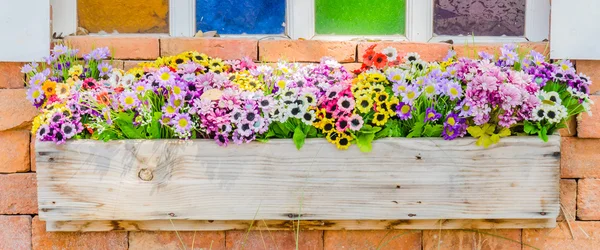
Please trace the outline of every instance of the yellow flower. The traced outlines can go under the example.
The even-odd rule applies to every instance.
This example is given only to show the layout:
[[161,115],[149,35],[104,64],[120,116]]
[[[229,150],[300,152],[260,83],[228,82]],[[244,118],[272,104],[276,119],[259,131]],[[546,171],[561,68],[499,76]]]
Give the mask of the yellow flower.
[[51,80],[47,80],[43,83],[42,88],[44,90],[46,97],[50,97],[56,93],[56,82],[50,81]]
[[384,126],[387,121],[389,117],[388,113],[387,112],[382,110],[375,113],[372,121],[373,123],[374,124],[378,126]]
[[373,100],[369,97],[365,95],[361,95],[356,101],[356,107],[359,111],[363,113],[367,113],[372,110],[373,104]]
[[372,73],[368,75],[367,80],[370,82],[381,82],[385,81],[386,77],[383,74],[379,73]]
[[173,62],[176,64],[182,64],[190,60],[184,55],[182,54],[178,54],[180,55],[175,56]]
[[335,125],[333,120],[332,119],[328,119],[324,118],[322,120],[322,128],[323,133],[329,133],[335,130]]
[[74,65],[69,69],[68,74],[71,76],[80,76],[83,72],[83,67],[80,65]]
[[340,134],[339,138],[335,141],[335,144],[338,149],[342,149],[344,150],[349,148],[351,144],[351,140],[352,138],[348,135],[344,134]]
[[381,91],[376,94],[375,101],[379,104],[386,102],[389,96],[389,94],[387,92]]
[[394,96],[390,98],[390,99],[387,103],[388,110],[388,114],[391,116],[395,116],[396,114],[396,110],[398,103],[399,105],[399,99],[396,97]]
[[328,133],[327,132],[326,138],[330,143],[337,144],[337,142],[340,138],[340,132],[334,130]]
[[65,99],[69,97],[70,93],[70,85],[67,83],[58,83],[56,87],[56,92],[57,96],[61,99]]
[[34,119],[32,123],[31,134],[35,135],[36,134],[38,129],[41,125],[42,124],[42,120],[43,114],[38,114]]

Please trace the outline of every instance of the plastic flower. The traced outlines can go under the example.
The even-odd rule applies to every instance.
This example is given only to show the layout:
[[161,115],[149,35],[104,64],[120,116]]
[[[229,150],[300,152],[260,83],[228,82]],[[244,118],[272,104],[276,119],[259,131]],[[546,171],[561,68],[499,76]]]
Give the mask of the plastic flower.
[[77,131],[77,130],[74,124],[70,122],[66,122],[61,125],[60,129],[63,133],[66,138],[67,139],[71,138],[76,135]]
[[356,113],[349,118],[349,129],[355,131],[357,131],[361,129],[363,125],[364,122],[362,117]]
[[44,92],[41,86],[37,85],[32,85],[27,91],[27,99],[33,104],[42,102],[44,100],[45,96]]
[[109,76],[109,75],[112,70],[112,66],[106,62],[100,63],[97,67],[99,71],[99,76],[102,77]]
[[56,87],[56,95],[61,99],[65,99],[69,97],[70,93],[70,86],[66,83],[58,83]]
[[338,138],[334,141],[337,148],[340,149],[348,149],[351,144],[351,137],[347,135],[342,133],[343,134],[339,134]]
[[388,47],[384,49],[383,48],[382,52],[387,58],[388,61],[394,61],[398,57],[398,53],[396,49],[392,47]]
[[47,80],[43,83],[42,87],[43,91],[45,94],[47,98],[49,98],[54,95],[56,94],[56,82],[48,80]]
[[436,111],[433,107],[430,107],[426,109],[425,116],[425,122],[433,121],[437,121],[440,117],[441,119],[441,114],[437,112]]
[[457,82],[452,81],[447,85],[446,86],[446,95],[449,96],[450,100],[454,100],[453,101],[461,98],[463,93],[463,91],[461,87]]
[[337,102],[338,108],[343,111],[346,112],[351,113],[355,106],[355,100],[352,98],[344,96],[344,97],[339,98]]
[[162,67],[154,74],[155,78],[159,83],[162,86],[169,86],[173,84],[175,80],[175,75],[170,69],[166,67]]
[[373,64],[377,69],[381,69],[387,66],[388,61],[387,56],[381,53],[376,53],[374,57],[373,58]]
[[396,107],[396,113],[400,120],[407,120],[411,118],[412,118],[412,106],[408,103],[400,102]]
[[181,138],[185,138],[189,137],[190,129],[191,131],[192,121],[191,123],[190,115],[186,113],[182,114],[177,114],[171,121],[174,127],[174,131],[178,134],[179,134]]
[[388,113],[387,113],[383,111],[379,111],[381,112],[376,112],[373,117],[372,123],[375,125],[380,126],[384,126],[387,121],[389,117]]
[[135,92],[130,91],[126,91],[121,94],[120,102],[124,109],[127,110],[134,108],[139,105],[140,102]]
[[358,110],[363,113],[367,113],[372,110],[373,106],[373,101],[370,97],[366,96],[360,96],[356,101],[357,104],[356,105]]
[[402,98],[402,102],[412,104],[417,97],[419,97],[420,94],[419,89],[417,86],[413,85],[408,85],[410,86],[406,87],[406,91],[401,93]]
[[227,146],[228,142],[229,144],[229,139],[227,135],[228,134],[222,133],[216,133],[214,137],[215,142],[220,146]]

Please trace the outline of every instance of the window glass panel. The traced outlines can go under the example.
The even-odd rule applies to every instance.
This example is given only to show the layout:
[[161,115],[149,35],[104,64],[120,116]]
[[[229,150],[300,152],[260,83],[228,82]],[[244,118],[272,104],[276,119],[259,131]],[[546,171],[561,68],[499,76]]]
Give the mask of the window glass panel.
[[168,22],[169,0],[147,0],[143,1],[121,0],[114,0],[110,1],[102,0],[78,0],[77,8],[78,20],[78,26],[82,27],[93,33],[104,31],[112,34],[115,30],[120,33],[169,33]]
[[406,5],[406,0],[355,0],[351,1],[345,0],[315,0],[315,4],[316,34],[323,34],[348,35],[384,35],[405,34]]
[[437,35],[457,35],[496,36],[524,36],[525,18],[525,4],[527,0],[435,0],[434,15],[434,33]]
[[196,5],[196,21],[198,30],[207,31],[216,31],[220,34],[282,34],[286,31],[284,26],[285,18],[285,0],[197,0]]

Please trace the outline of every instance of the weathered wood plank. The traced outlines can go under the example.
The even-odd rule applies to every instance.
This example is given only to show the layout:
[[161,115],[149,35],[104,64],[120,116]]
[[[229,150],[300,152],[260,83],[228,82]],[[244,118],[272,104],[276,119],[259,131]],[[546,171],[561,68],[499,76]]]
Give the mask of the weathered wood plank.
[[[46,221],[47,231],[77,231],[81,232],[96,231],[209,231],[232,230],[294,230],[298,228],[298,221],[283,220],[275,221],[205,221],[183,220],[154,220],[150,221]],[[556,219],[502,219],[468,220],[464,219],[446,220],[380,220],[314,221],[300,221],[300,230],[374,230],[407,229],[429,230],[438,229],[503,229],[536,228],[556,228]]]
[[355,146],[343,152],[321,139],[308,140],[301,151],[296,150],[291,140],[272,140],[267,143],[254,143],[238,146],[219,147],[213,141],[143,140],[131,140],[104,142],[85,140],[71,141],[59,146],[49,143],[36,143],[40,219],[55,221],[90,220],[130,220],[134,221],[157,220],[292,220],[300,216],[304,220],[361,220],[514,219],[555,219],[559,209],[559,177],[560,137],[551,135],[549,143],[545,143],[534,137],[504,137],[499,144],[486,149],[475,146],[473,138],[448,141],[435,138],[377,140],[371,153],[361,153]]

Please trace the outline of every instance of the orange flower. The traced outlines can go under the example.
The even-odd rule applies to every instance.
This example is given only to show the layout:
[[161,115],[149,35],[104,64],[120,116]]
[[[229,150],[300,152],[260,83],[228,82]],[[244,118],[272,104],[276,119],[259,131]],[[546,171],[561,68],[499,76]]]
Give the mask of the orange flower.
[[373,63],[376,68],[381,69],[387,65],[388,59],[387,61],[387,56],[381,53],[377,53],[373,58]]
[[105,105],[109,105],[110,103],[110,98],[107,92],[105,91],[106,92],[102,92],[97,95],[96,98],[99,103]]
[[367,50],[363,56],[363,65],[369,66],[369,67],[373,65],[373,60],[376,53],[372,50]]
[[56,94],[56,82],[50,81],[51,80],[47,80],[43,83],[42,88],[45,94],[48,98]]

